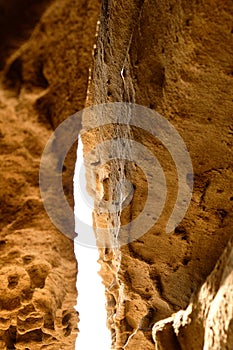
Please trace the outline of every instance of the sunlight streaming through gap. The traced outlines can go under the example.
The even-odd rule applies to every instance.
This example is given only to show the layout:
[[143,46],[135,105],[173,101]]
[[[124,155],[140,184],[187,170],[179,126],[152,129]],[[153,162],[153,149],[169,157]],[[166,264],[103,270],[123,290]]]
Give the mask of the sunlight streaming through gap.
[[[75,253],[78,264],[78,272],[77,283],[78,297],[76,309],[78,310],[80,320],[78,325],[79,331],[75,348],[77,350],[85,350],[89,349],[102,350],[111,350],[111,337],[110,332],[106,326],[107,314],[105,307],[105,298],[104,287],[102,283],[101,278],[98,274],[100,266],[97,262],[99,255],[97,249],[85,247],[75,242]],[[74,185],[75,213],[76,220],[75,229],[78,235],[85,235],[85,232],[81,232],[81,225],[79,228],[78,220],[79,220],[92,227],[92,215],[93,201],[86,191],[86,180],[81,169],[83,166],[83,146],[80,138],[79,138],[76,167],[75,166]]]

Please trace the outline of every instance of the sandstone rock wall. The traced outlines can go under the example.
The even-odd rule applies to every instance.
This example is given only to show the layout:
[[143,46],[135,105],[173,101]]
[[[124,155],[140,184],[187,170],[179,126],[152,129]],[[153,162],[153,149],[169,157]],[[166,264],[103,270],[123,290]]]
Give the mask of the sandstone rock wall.
[[[126,135],[149,148],[158,158],[166,174],[168,186],[168,196],[165,209],[159,222],[136,241],[117,249],[101,250],[102,274],[105,283],[108,303],[109,323],[113,336],[113,349],[155,349],[151,331],[154,323],[187,306],[193,293],[197,293],[200,287],[212,270],[232,234],[232,93],[233,89],[232,76],[232,4],[228,1],[224,2],[214,1],[131,1],[127,2],[119,1],[103,1],[91,80],[87,101],[88,105],[109,102],[132,102],[146,106],[159,112],[171,122],[179,132],[186,144],[192,159],[194,171],[194,188],[192,200],[187,213],[180,225],[169,236],[165,232],[165,225],[175,202],[177,179],[172,162],[167,152],[157,140],[141,130],[133,129],[126,131]],[[127,222],[139,214],[146,199],[147,185],[139,171],[131,168],[123,161],[113,162],[103,170],[109,176],[100,177],[99,188],[105,188],[106,193],[114,193],[116,179],[120,172],[118,165],[122,167],[127,177],[135,186],[135,194],[128,211],[123,211],[121,215],[121,223]],[[86,139],[86,148],[110,138],[122,135],[109,127]],[[99,201],[97,193],[95,218],[97,229],[105,224],[110,230],[113,215],[102,216],[98,211]],[[181,349],[202,349],[202,345],[190,340]],[[172,349],[171,344],[178,342],[175,338],[162,349]],[[102,158],[97,156],[95,164]]]
[[233,313],[232,309],[233,295],[233,272],[232,265],[233,261],[232,252],[232,239],[231,239],[215,267],[198,293],[194,295],[188,308],[184,311],[180,311],[169,318],[158,322],[153,328],[153,335],[156,346],[156,349],[218,349],[231,349],[233,346],[233,340],[232,335],[233,331],[232,326]]
[[[1,34],[1,71],[0,104],[1,179],[0,190],[1,205],[0,274],[0,350],[15,349],[74,349],[77,332],[77,314],[74,308],[76,304],[76,280],[77,268],[73,248],[73,241],[58,231],[53,225],[43,207],[39,187],[39,173],[40,159],[45,145],[54,128],[63,120],[84,106],[93,45],[99,8],[98,2],[92,1],[44,1],[38,2],[27,0],[23,1],[1,2],[0,30]],[[67,158],[63,168],[63,179],[64,189],[69,201],[73,204],[73,173],[76,151],[74,147]]]

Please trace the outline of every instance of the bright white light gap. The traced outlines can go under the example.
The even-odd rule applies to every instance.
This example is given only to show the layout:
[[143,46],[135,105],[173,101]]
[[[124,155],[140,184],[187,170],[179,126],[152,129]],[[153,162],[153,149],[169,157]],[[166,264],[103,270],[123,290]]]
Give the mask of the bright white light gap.
[[[110,332],[106,326],[107,314],[105,306],[105,298],[104,287],[102,283],[101,278],[98,274],[100,266],[97,262],[99,255],[97,249],[82,246],[76,242],[74,245],[76,258],[78,262],[78,269],[77,284],[78,296],[76,309],[78,310],[80,320],[78,325],[79,331],[75,347],[76,350],[85,350],[89,349],[102,350],[111,350],[111,337]],[[77,159],[75,168],[74,183],[75,217],[92,227],[92,211],[93,205],[89,206],[86,200],[88,197],[88,202],[93,204],[93,200],[88,194],[86,190],[86,181],[85,177],[81,176],[82,172],[80,170],[84,163],[83,158],[83,145],[80,137],[79,140],[77,154]],[[76,220],[75,230],[80,235],[85,235],[85,232],[81,232],[79,229],[78,220]],[[84,191],[86,193],[81,193],[80,187]],[[79,185],[81,180],[82,186]]]

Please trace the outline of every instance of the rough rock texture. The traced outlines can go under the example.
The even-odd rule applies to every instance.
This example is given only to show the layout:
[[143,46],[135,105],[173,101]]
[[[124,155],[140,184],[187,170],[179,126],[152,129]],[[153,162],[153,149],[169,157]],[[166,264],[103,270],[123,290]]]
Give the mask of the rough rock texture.
[[[104,140],[124,135],[135,140],[149,148],[159,160],[167,177],[168,196],[165,209],[159,221],[152,228],[136,241],[118,249],[102,249],[100,258],[108,303],[108,323],[113,335],[113,349],[155,349],[151,330],[154,323],[187,306],[193,293],[197,293],[200,287],[212,270],[223,251],[232,233],[232,130],[233,92],[232,69],[232,28],[233,10],[231,1],[220,2],[216,0],[200,1],[154,1],[146,0],[116,1],[102,1],[97,44],[95,49],[93,66],[87,101],[87,105],[110,102],[132,102],[146,106],[159,112],[171,122],[179,132],[186,144],[192,159],[194,171],[194,188],[192,200],[185,218],[170,236],[165,233],[165,227],[175,201],[177,181],[174,165],[168,153],[157,140],[142,130],[127,128],[123,131],[109,126],[86,134],[83,138],[86,151]],[[113,196],[117,182],[125,177],[133,183],[135,188],[134,196],[129,208],[121,213],[121,223],[129,222],[133,218],[140,214],[147,195],[147,185],[135,164],[130,166],[124,161],[110,161],[99,173],[98,166],[101,156],[97,154],[92,169],[88,168],[91,191],[94,185],[91,180],[96,171],[97,185],[95,221],[97,236],[99,227],[108,227],[110,235],[113,223],[117,224],[116,231],[120,232],[119,222],[112,213],[102,215],[98,209],[103,198],[107,200]],[[189,339],[182,349],[202,349],[202,345]],[[170,350],[177,342],[176,337],[162,349]],[[215,323],[221,324],[221,315],[216,315]],[[186,337],[195,332],[195,323]],[[224,306],[224,297],[218,302]],[[88,126],[88,120],[84,120],[84,127]]]
[[169,318],[158,322],[153,328],[153,337],[156,345],[156,349],[164,350],[168,349],[172,350],[191,349],[222,349],[233,349],[233,310],[232,306],[233,300],[233,255],[232,238],[228,244],[224,252],[210,275],[197,294],[192,298],[191,302],[186,311],[180,311]]
[[[74,308],[76,304],[76,280],[77,268],[73,248],[73,241],[66,237],[55,228],[44,210],[39,191],[39,168],[42,151],[53,129],[64,119],[84,106],[93,44],[99,7],[96,1],[48,1],[2,1],[0,7],[0,30],[1,34],[0,55],[1,78],[0,95],[0,116],[1,172],[0,195],[1,204],[0,273],[0,350],[15,349],[30,350],[43,349],[73,349],[77,332],[77,314]],[[63,181],[65,192],[71,205],[73,201],[72,183],[75,153],[71,151],[65,163]]]

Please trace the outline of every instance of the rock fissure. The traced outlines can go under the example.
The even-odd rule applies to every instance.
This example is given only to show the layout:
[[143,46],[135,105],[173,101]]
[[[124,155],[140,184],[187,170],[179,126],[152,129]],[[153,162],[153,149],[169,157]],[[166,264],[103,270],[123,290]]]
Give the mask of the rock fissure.
[[[0,290],[0,350],[74,349],[78,318],[74,308],[76,301],[75,284],[77,269],[72,242],[55,228],[46,214],[40,197],[38,173],[41,155],[47,140],[54,128],[71,115],[87,106],[106,104],[128,103],[115,120],[113,111],[104,110],[94,118],[88,114],[83,117],[83,139],[89,192],[95,200],[94,221],[97,242],[106,244],[99,249],[102,276],[106,291],[108,325],[112,333],[112,349],[175,350],[225,350],[233,348],[232,311],[232,239],[232,162],[232,24],[233,14],[231,1],[208,0],[199,2],[146,0],[113,1],[66,0],[35,3],[30,0],[16,1],[1,3],[0,27],[2,35],[0,61],[1,77],[0,98],[1,189]],[[179,186],[176,165],[165,146],[141,127],[131,126],[134,104],[147,107],[159,113],[176,128],[186,145],[192,160],[194,172],[194,188],[191,202],[183,221],[169,235],[164,231],[175,204]],[[160,215],[148,213],[140,226],[144,234],[134,240],[137,229],[133,222],[142,214],[148,196],[152,190],[151,180],[155,171],[151,159],[156,157],[163,171],[166,183],[165,207]],[[65,194],[72,207],[73,197],[72,182],[76,153],[75,144],[67,156],[63,168],[63,184]],[[159,171],[153,194],[156,202],[162,182],[162,175]],[[147,161],[148,179],[137,161],[142,158]],[[136,152],[137,144],[148,149],[151,155]],[[191,174],[186,174],[187,185],[191,180]],[[155,222],[149,229],[144,229],[149,222]],[[141,119],[146,122],[146,117],[142,112]],[[121,246],[121,239],[129,243]]]

